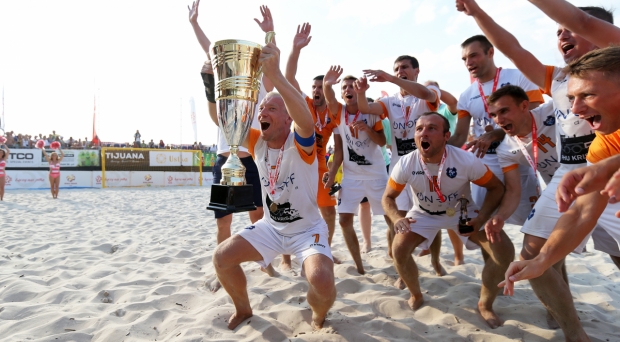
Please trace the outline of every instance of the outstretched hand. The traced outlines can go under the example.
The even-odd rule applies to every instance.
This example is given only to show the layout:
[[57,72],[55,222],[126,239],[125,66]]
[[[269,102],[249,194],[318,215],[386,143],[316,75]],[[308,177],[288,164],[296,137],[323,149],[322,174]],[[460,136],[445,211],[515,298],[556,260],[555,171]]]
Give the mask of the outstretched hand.
[[193,2],[191,8],[188,4],[189,15],[189,19],[190,23],[194,24],[197,23],[198,13],[198,9],[200,1],[201,0],[197,0]]
[[391,80],[394,76],[391,75],[381,70],[377,70],[365,69],[367,70],[363,70],[365,76],[371,76],[370,81],[373,82],[390,82]]
[[416,220],[412,218],[408,218],[406,217],[400,219],[394,223],[394,230],[396,234],[405,234],[411,231],[411,229],[410,225],[416,222]]
[[505,280],[498,284],[499,288],[504,288],[503,295],[514,295],[514,283],[518,281],[536,278],[543,274],[546,270],[541,263],[534,259],[530,260],[512,262],[505,273]]
[[457,11],[462,12],[469,16],[473,16],[475,12],[476,11],[480,9],[478,5],[475,1],[476,0],[456,0],[456,7]]
[[261,13],[263,17],[263,21],[262,22],[258,19],[256,18],[254,19],[259,26],[262,30],[262,31],[266,33],[269,32],[274,31],[274,24],[273,19],[271,13],[269,9],[266,5],[262,5],[260,8]]
[[364,94],[369,88],[369,86],[368,81],[366,76],[361,76],[358,80],[354,82],[353,87],[354,85],[354,91],[358,94]]
[[[605,187],[601,192],[602,196],[603,195],[609,196],[609,203],[614,204],[619,202],[620,198],[620,169],[613,174],[613,175]],[[616,217],[620,218],[620,211],[616,212]]]
[[311,40],[312,37],[310,35],[311,30],[311,26],[309,23],[305,23],[302,25],[298,25],[297,32],[294,38],[293,44],[293,48],[299,50],[308,45]]
[[565,212],[578,197],[594,191],[599,191],[604,188],[609,177],[605,177],[604,169],[595,164],[590,166],[579,168],[566,173],[562,178],[558,186],[555,196],[559,212]]
[[498,215],[494,215],[485,225],[485,231],[487,239],[492,243],[501,242],[501,236],[500,232],[501,232],[504,225],[504,219]]
[[269,77],[280,71],[279,66],[279,62],[280,52],[276,45],[272,41],[263,47],[259,58],[259,62],[265,75]]
[[341,81],[340,78],[343,72],[343,70],[339,65],[337,66],[331,66],[327,73],[325,74],[323,82],[325,86],[332,86],[339,83]]

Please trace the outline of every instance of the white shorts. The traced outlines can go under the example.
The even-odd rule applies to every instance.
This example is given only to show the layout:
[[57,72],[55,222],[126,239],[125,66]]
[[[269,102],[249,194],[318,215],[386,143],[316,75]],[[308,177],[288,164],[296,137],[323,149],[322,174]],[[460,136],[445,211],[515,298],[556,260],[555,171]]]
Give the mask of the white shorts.
[[[521,173],[521,196],[519,200],[519,205],[516,210],[505,222],[506,223],[517,225],[523,225],[531,211],[538,196],[537,189],[538,183],[536,174],[532,172],[525,175]],[[487,191],[486,188],[471,183],[472,198],[478,207],[482,206]],[[504,182],[504,176],[499,165],[487,165],[490,169],[500,181]],[[510,194],[505,194],[505,196],[510,196]]]
[[413,206],[413,193],[410,186],[408,185],[407,185],[396,199],[396,204],[399,211],[403,211],[408,212]]
[[[558,211],[558,207],[554,197],[559,183],[564,174],[571,169],[562,165],[556,172],[550,183],[546,187],[525,221],[521,230],[522,233],[546,239],[550,236],[558,220],[563,214]],[[589,238],[589,234],[573,252],[579,254],[582,252]]]
[[381,200],[387,185],[387,178],[374,180],[354,180],[345,178],[342,179],[338,202],[338,212],[354,214],[358,212],[358,206],[364,197],[366,197],[370,204],[373,215],[384,215],[384,211],[382,207]]
[[[422,236],[426,239],[418,247],[425,250],[429,249],[438,232],[443,229],[449,229],[455,231],[467,249],[472,250],[480,248],[478,245],[470,241],[468,237],[460,235],[458,231],[458,222],[459,218],[458,214],[452,217],[445,215],[430,215],[427,213],[422,211],[414,210],[407,215],[417,221],[414,223],[410,224],[411,231]],[[468,209],[468,216],[471,218],[477,217],[477,208],[469,204]],[[484,225],[479,229],[484,231]]]
[[329,231],[323,220],[319,225],[312,227],[305,231],[296,235],[290,236],[284,236],[279,234],[276,229],[263,219],[261,219],[254,224],[237,233],[251,244],[263,257],[263,261],[256,262],[263,267],[268,266],[276,256],[283,254],[291,255],[295,255],[300,262],[300,268],[306,258],[315,254],[322,254],[333,260],[328,240]]
[[595,249],[611,255],[613,256],[620,257],[620,250],[619,246],[620,242],[620,218],[615,217],[615,213],[620,210],[620,203],[608,204],[598,221],[598,224],[592,233],[592,237]]

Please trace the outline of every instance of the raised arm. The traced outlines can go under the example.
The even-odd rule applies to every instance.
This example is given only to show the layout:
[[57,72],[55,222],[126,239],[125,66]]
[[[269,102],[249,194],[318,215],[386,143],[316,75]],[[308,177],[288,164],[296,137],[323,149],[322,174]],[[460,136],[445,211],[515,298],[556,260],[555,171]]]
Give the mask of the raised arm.
[[456,0],[457,11],[458,10],[474,18],[484,34],[494,46],[513,62],[513,63],[527,78],[541,88],[545,87],[546,68],[535,56],[521,46],[517,39],[509,32],[499,25],[479,7],[475,0]]
[[[384,110],[382,105],[378,103],[368,103],[366,95],[366,91],[370,88],[366,77],[364,76],[358,79],[354,84],[354,89],[357,94],[357,102],[359,111],[365,114],[369,114],[380,115],[384,114]],[[387,117],[387,112],[385,114]]]
[[456,126],[455,130],[455,134],[448,139],[448,144],[461,148],[465,143],[469,134],[469,130],[471,121],[471,115],[468,114],[463,116],[459,115]]
[[64,151],[63,153],[62,149],[59,148],[60,156],[58,160],[59,163],[63,161],[62,160],[64,159]]
[[[305,101],[297,90],[286,80],[279,67],[279,60],[280,52],[274,43],[268,43],[262,50],[259,61],[262,65],[265,76],[269,78],[284,101],[287,110],[294,123],[294,128],[296,133],[303,138],[311,137],[314,133],[314,124],[312,116]],[[301,146],[307,153],[311,153],[315,145],[306,147]]]
[[439,89],[441,93],[440,100],[445,103],[448,108],[448,109],[452,114],[456,114],[458,112],[457,108],[458,100],[450,93],[443,89]]
[[42,149],[41,147],[41,150],[48,163],[50,162],[50,158],[46,151],[45,150],[44,146]]
[[203,50],[208,55],[211,43],[199,25],[197,20],[198,16],[198,9],[200,1],[201,0],[197,0],[192,3],[192,7],[188,6],[189,14],[189,20],[191,24],[197,39]]
[[389,74],[381,70],[372,70],[368,69],[363,71],[365,76],[370,76],[370,82],[389,82],[394,84],[405,90],[408,93],[422,100],[430,102],[435,102],[437,99],[437,94],[425,86],[417,82],[409,80],[402,79],[395,76]]
[[294,38],[293,45],[291,52],[288,59],[287,64],[285,71],[285,76],[288,81],[301,93],[303,93],[296,79],[296,75],[300,53],[302,48],[308,45],[312,38],[310,35],[311,30],[311,26],[309,23],[305,23],[301,26],[298,25],[297,32]]
[[340,83],[340,78],[344,70],[339,66],[331,66],[327,73],[325,74],[323,82],[323,89],[326,102],[329,110],[335,118],[339,116],[338,110],[339,106],[335,93],[333,89],[333,85]]
[[[255,18],[254,19],[264,33],[267,34],[274,31],[274,22],[270,11],[268,7],[263,4],[260,8],[261,14],[263,18],[262,23],[259,19]],[[269,78],[263,78],[263,84],[267,92],[271,92],[274,88],[274,85]],[[271,41],[275,46],[276,43],[275,36],[274,35]]]
[[0,146],[4,146],[5,152],[5,156],[4,154],[3,160],[7,160],[10,154],[10,150],[8,146],[5,144],[1,145]]
[[208,112],[210,117],[215,124],[219,126],[219,121],[218,121],[214,87],[215,83],[213,74],[213,70],[211,61],[207,60],[204,64],[201,71],[201,76],[205,87],[205,91],[208,102]]
[[606,47],[612,44],[616,44],[620,43],[620,28],[610,23],[592,16],[564,0],[528,0],[541,10],[548,16],[560,25],[581,36],[592,43],[600,47]]

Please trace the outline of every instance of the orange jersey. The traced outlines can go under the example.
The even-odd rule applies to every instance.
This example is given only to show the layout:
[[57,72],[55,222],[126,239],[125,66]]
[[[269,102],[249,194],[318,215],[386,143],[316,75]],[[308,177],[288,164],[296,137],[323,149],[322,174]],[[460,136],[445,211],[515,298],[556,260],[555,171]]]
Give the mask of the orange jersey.
[[326,107],[321,113],[315,108],[312,97],[305,96],[306,102],[310,111],[312,114],[315,125],[315,135],[316,137],[315,142],[317,150],[317,159],[319,162],[319,169],[323,170],[327,168],[325,154],[326,156],[326,146],[330,139],[334,128],[338,127],[339,120],[333,117],[333,116]]
[[591,163],[596,163],[602,160],[610,157],[616,155],[620,154],[620,129],[618,131],[605,135],[596,132],[596,136],[589,148],[587,157],[587,161]]

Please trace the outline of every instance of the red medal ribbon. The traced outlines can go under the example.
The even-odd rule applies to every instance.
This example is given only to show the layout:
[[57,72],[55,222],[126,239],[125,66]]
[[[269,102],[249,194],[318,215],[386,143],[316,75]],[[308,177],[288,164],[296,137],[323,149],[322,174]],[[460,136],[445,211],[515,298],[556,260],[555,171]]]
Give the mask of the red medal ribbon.
[[321,133],[322,131],[322,129],[327,126],[328,114],[329,112],[327,108],[325,110],[325,115],[324,119],[323,124],[321,124],[320,119],[320,117],[316,107],[313,104],[313,107],[317,120],[316,126]]
[[532,113],[530,112],[532,119],[532,153],[534,157],[533,160],[528,152],[526,147],[524,143],[517,136],[516,140],[523,154],[527,160],[530,165],[533,169],[537,179],[537,191],[540,196],[540,186],[538,183],[538,177],[536,174],[537,171],[538,153],[537,126],[534,118]]
[[[490,119],[489,109],[486,97],[482,88],[480,81],[478,79],[477,83],[479,91],[485,110]],[[496,91],[500,75],[502,68],[500,67],[496,69],[496,74],[494,78],[493,88],[492,89],[491,93],[495,92]]]
[[272,196],[272,201],[276,201],[273,197],[275,194],[275,189],[277,180],[279,176],[280,167],[283,155],[284,147],[286,143],[285,143],[280,150],[276,163],[275,169],[272,173],[272,169],[269,158],[269,148],[267,145],[266,159],[267,167],[269,182],[269,186],[270,192]]
[[442,171],[447,155],[447,151],[446,149],[439,165],[438,172],[437,180],[435,183],[426,166],[426,164],[423,160],[421,154],[419,155],[420,157],[420,161],[424,172],[426,176],[434,187],[435,187],[435,191],[439,197],[440,202],[445,202],[446,200],[445,196],[442,193],[440,188]]
[[[349,115],[353,115],[347,112],[346,107],[344,108],[345,114],[345,123],[348,127],[349,125],[349,118],[348,120]],[[358,111],[355,115],[353,121],[350,123],[352,123],[356,122],[358,118],[361,113],[359,110]]]
[[411,112],[409,107],[408,109],[405,104],[405,97],[403,96],[399,93],[399,98],[401,105],[401,110],[403,114],[404,119],[403,138],[406,138],[408,133],[407,128],[407,126]]

